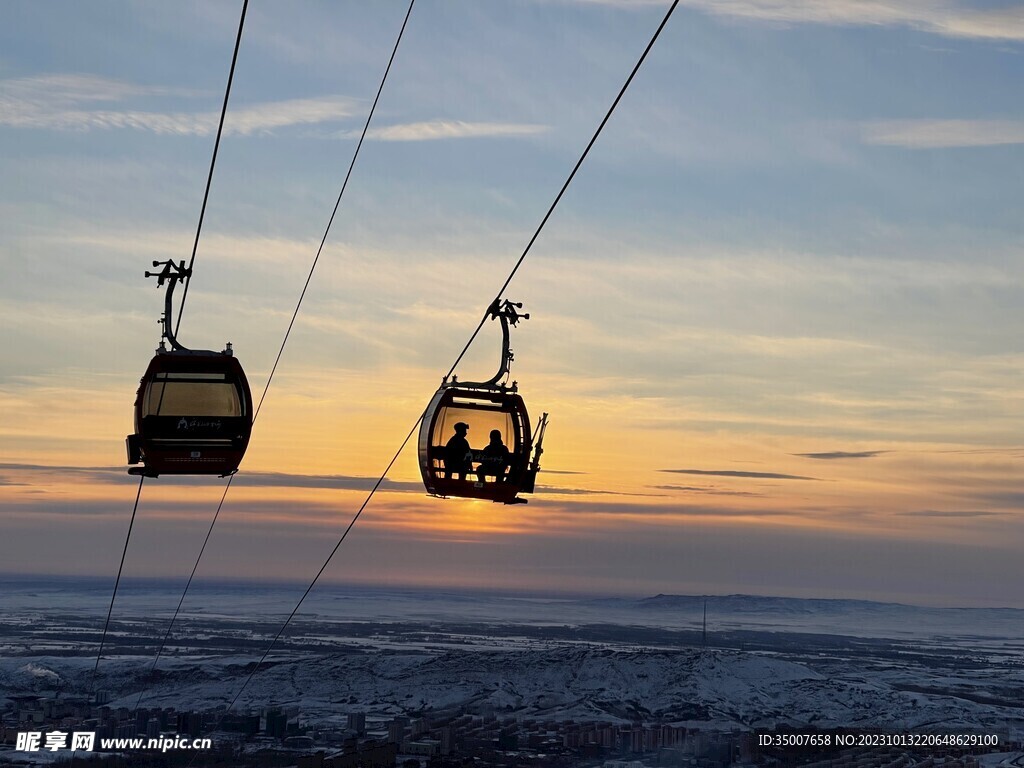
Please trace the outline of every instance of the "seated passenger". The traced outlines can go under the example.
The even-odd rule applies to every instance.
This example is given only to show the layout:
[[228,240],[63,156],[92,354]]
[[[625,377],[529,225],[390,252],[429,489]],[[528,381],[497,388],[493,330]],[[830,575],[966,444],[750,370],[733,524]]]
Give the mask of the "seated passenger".
[[503,444],[501,430],[495,429],[490,432],[490,442],[481,452],[481,460],[477,472],[480,482],[484,481],[486,476],[495,476],[498,482],[503,482],[505,478],[505,469],[510,465],[510,453],[507,447]]
[[454,478],[455,475],[460,475],[464,480],[471,469],[472,453],[466,435],[470,426],[463,422],[459,422],[454,425],[455,433],[446,444],[444,454],[444,463],[448,478]]

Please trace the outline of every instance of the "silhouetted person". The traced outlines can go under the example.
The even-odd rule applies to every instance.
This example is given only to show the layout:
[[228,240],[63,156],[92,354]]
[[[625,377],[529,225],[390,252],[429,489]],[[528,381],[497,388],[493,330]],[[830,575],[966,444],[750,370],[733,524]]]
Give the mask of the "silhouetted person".
[[485,476],[495,476],[498,482],[503,482],[505,477],[505,469],[510,463],[510,453],[502,440],[502,431],[495,429],[490,432],[490,443],[481,451],[481,460],[477,471],[480,481],[484,482]]
[[449,479],[458,474],[464,479],[471,469],[472,455],[470,446],[466,436],[470,425],[463,422],[459,422],[454,425],[455,435],[450,438],[445,447],[444,460]]

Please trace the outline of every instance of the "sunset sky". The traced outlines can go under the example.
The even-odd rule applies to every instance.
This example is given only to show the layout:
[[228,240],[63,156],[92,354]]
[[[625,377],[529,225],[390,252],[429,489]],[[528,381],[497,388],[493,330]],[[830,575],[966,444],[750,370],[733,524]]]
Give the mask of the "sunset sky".
[[[551,413],[537,495],[520,507],[426,497],[410,445],[325,574],[332,581],[625,593],[746,593],[863,598],[945,605],[1024,605],[1020,589],[1024,523],[1024,4],[922,0],[684,0],[507,292],[533,316],[513,332],[514,371],[533,416]],[[334,226],[198,577],[309,581],[406,435],[518,257],[667,9],[667,2],[576,0],[418,0]],[[124,469],[135,389],[158,341],[162,294],[143,274],[153,260],[189,258],[242,2],[13,2],[0,4],[0,573],[114,576],[138,483]],[[221,148],[180,335],[186,347],[218,349],[231,340],[257,397],[263,389],[408,5],[404,2],[251,2]],[[226,481],[164,477],[146,482],[124,572],[129,577],[186,578]],[[497,365],[498,324],[488,324],[457,371],[463,379],[487,378]]]

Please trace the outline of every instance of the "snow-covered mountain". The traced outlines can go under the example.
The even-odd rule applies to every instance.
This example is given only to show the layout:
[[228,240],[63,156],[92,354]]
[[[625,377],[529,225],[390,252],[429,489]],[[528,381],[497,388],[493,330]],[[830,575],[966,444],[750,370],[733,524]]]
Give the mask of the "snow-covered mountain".
[[[848,600],[806,600],[738,595],[719,597],[663,595],[640,599],[430,592],[427,600],[415,590],[333,589],[316,593],[239,699],[237,707],[297,706],[309,723],[340,723],[347,712],[358,710],[380,717],[443,712],[552,720],[649,722],[719,728],[769,727],[779,724],[948,731],[1020,728],[1024,723],[1024,612],[1010,609],[942,609]],[[174,586],[142,585],[119,596],[99,672],[99,686],[111,694],[114,706],[134,707],[140,691],[146,690],[143,707],[172,706],[179,710],[212,710],[232,700],[296,599],[288,584],[265,590],[213,584],[196,588],[151,681],[148,671],[177,596]],[[108,593],[88,587],[77,592],[50,585],[20,594],[10,588],[0,601],[0,700],[33,694],[88,693]],[[700,631],[707,600],[708,636]]]
[[[237,707],[296,706],[310,723],[339,721],[348,711],[363,710],[385,716],[449,712],[564,721],[656,722],[726,729],[782,725],[887,729],[989,731],[1024,725],[1022,702],[1011,695],[1001,704],[970,700],[947,692],[923,690],[937,681],[920,678],[908,668],[901,673],[836,674],[772,656],[725,650],[629,651],[590,647],[555,647],[545,650],[345,653],[315,658],[291,655],[275,657],[256,675],[239,700]],[[219,659],[175,658],[168,663],[146,697],[145,707],[210,710],[229,702],[250,671],[251,658],[231,657]],[[92,667],[88,658],[47,658],[17,665],[0,660],[0,684],[9,691],[39,690],[39,681],[60,679],[65,691],[87,690]],[[102,685],[118,697],[111,705],[133,707],[150,661],[136,658],[104,663]],[[1024,678],[1003,682],[1024,689]]]

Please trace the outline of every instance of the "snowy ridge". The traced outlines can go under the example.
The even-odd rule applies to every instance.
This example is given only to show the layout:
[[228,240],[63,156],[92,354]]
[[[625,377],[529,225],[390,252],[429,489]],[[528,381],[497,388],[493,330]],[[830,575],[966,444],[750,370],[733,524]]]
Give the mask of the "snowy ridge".
[[[817,727],[906,728],[924,731],[981,730],[1022,725],[1024,713],[1019,707],[980,703],[956,697],[903,690],[892,680],[829,676],[793,661],[728,650],[632,651],[589,648],[558,648],[542,651],[340,654],[315,659],[291,656],[272,658],[239,699],[239,709],[297,705],[311,723],[333,722],[355,708],[387,716],[448,712],[561,721],[658,722],[720,729],[770,727],[780,724]],[[217,660],[176,659],[170,662],[146,700],[146,705],[210,711],[230,700],[249,671],[250,658],[231,657]],[[60,677],[69,692],[87,689],[91,670],[87,659],[47,659],[34,661],[31,671],[0,660],[0,680],[6,686],[38,688],[39,681]],[[102,684],[118,697],[111,706],[133,706],[148,664],[139,658],[106,665]]]
[[[540,595],[329,584],[317,587],[303,607],[302,617],[330,621],[380,621],[487,622],[528,625],[572,625],[605,624],[700,630],[706,600],[708,631],[744,629],[850,635],[860,637],[929,640],[937,638],[1016,638],[1024,635],[1024,610],[1011,608],[939,608],[850,599],[812,599],[738,594],[719,596],[661,594],[645,598]],[[64,578],[0,577],[0,611],[23,620],[54,614],[101,617],[109,601],[110,585],[106,580],[76,580]],[[281,619],[289,613],[304,586],[292,584],[196,583],[184,608],[183,619],[235,618],[248,621]],[[119,593],[116,616],[134,615],[141,619],[168,618],[180,594],[180,584],[148,580],[126,580]]]
[[[704,596],[659,595],[642,599],[434,592],[425,600],[419,591],[330,587],[314,595],[242,695],[237,707],[295,706],[310,724],[339,724],[347,712],[362,711],[376,718],[444,712],[530,719],[662,723],[721,729],[796,726],[918,729],[926,731],[989,731],[1024,727],[1024,611],[1009,609],[940,609],[846,600],[807,600],[737,595],[708,598],[708,636],[701,632]],[[294,603],[294,586],[198,586],[193,605],[181,618],[151,683],[146,677],[178,590],[151,584],[127,587],[115,610],[99,671],[99,686],[113,698],[111,705],[132,707],[145,687],[144,707],[172,706],[179,710],[213,710],[230,702]],[[34,586],[4,595],[0,607],[6,607],[0,640],[0,698],[90,694],[92,669],[108,597],[97,590]]]
[[[804,665],[778,659],[722,650],[663,652],[560,648],[548,651],[483,652],[450,652],[435,656],[411,655],[333,656],[311,664],[306,660],[283,660],[256,677],[239,702],[244,706],[299,704],[304,711],[330,716],[342,701],[393,714],[441,710],[556,720],[650,721],[723,727],[769,727],[779,723],[825,727],[851,726],[889,728],[900,722],[909,728],[988,728],[1023,719],[1020,709],[976,703],[958,698],[906,692],[882,681],[830,678]],[[195,702],[209,695],[210,682],[169,692],[164,688],[156,700],[162,704]],[[211,707],[224,700],[216,696]]]

